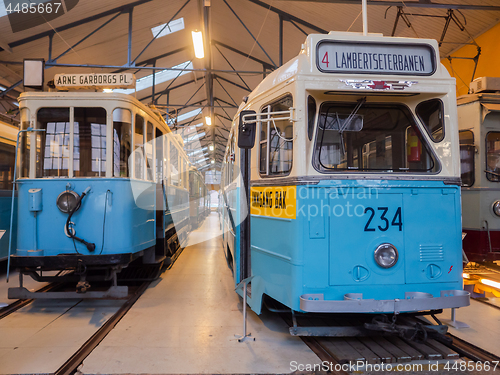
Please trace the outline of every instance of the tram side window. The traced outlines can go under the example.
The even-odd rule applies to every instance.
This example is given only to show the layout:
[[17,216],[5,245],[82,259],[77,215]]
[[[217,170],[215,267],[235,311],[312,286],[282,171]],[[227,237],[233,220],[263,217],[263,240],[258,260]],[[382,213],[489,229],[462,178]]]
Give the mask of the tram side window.
[[172,185],[179,186],[179,174],[178,151],[176,147],[172,141],[170,144],[170,175],[169,177]]
[[74,107],[74,140],[73,161],[74,177],[86,177],[105,176],[106,166],[106,111],[102,108],[88,108]]
[[113,112],[113,173],[114,177],[130,177],[129,162],[129,158],[131,154],[131,112],[125,109],[117,108]]
[[138,179],[144,179],[144,119],[140,115],[136,115],[135,120],[134,143],[134,156],[135,178]]
[[469,130],[459,132],[460,151],[461,169],[461,174],[462,186],[469,187],[473,185],[475,181],[475,177],[474,156],[475,153],[474,138],[473,132]]
[[70,108],[41,108],[37,114],[37,128],[46,130],[43,132],[37,132],[36,169],[36,177],[68,177],[69,162],[70,130]]
[[[260,149],[260,156],[259,169],[261,174],[267,174],[267,158],[268,154],[267,150],[268,136],[268,122],[266,121],[261,121],[260,126],[261,126]],[[267,106],[260,112],[264,113],[268,113],[268,108]],[[267,119],[267,115],[266,117],[262,117],[262,120]]]
[[314,130],[315,119],[316,113],[316,108],[317,108],[315,99],[311,96],[308,96],[307,109],[308,107],[308,136],[309,140],[312,140],[312,138]]
[[[277,119],[289,116],[285,113],[271,115],[261,120],[261,141],[260,168],[261,174],[276,175],[287,175],[290,171],[292,166],[293,150],[293,123],[286,119]],[[291,95],[287,95],[278,101],[267,106],[267,111],[272,112],[276,112],[289,111],[293,104],[293,100]],[[266,172],[263,171],[264,164],[268,168]],[[267,131],[262,131],[267,126]],[[261,112],[266,112],[264,108]],[[267,136],[267,141],[263,138]]]
[[15,146],[4,143],[0,143],[0,190],[12,190],[12,185],[14,170],[15,150]]
[[437,99],[431,99],[418,104],[416,108],[416,113],[424,125],[431,138],[435,142],[441,142],[444,138],[444,131],[443,108],[443,104],[441,100]]
[[500,182],[500,132],[489,132],[486,136],[486,145],[487,167],[486,175],[489,181],[496,182]]
[[147,123],[146,134],[146,141],[145,145],[146,159],[147,175],[147,179],[151,181],[153,180],[154,173],[153,166],[153,138],[154,128],[152,123],[148,121]]
[[[19,178],[24,177],[29,177],[30,157],[30,133],[22,132],[19,136],[18,164],[17,174]],[[28,108],[21,108],[20,113],[21,130],[27,129],[30,125],[30,112]]]
[[322,103],[319,113],[313,164],[316,169],[321,172],[343,171],[347,170],[360,171],[403,172],[423,172],[434,173],[439,170],[439,166],[429,149],[410,112],[405,106],[380,104],[364,104],[359,107],[359,103],[332,103]]

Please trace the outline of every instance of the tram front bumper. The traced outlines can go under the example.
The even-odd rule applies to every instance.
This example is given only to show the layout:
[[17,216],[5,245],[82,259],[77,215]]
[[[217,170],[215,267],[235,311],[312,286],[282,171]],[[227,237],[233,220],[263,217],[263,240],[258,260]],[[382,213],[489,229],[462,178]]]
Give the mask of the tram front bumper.
[[368,299],[363,299],[362,293],[349,293],[344,295],[344,300],[325,300],[323,294],[305,294],[300,297],[300,309],[305,312],[332,313],[388,313],[411,312],[463,307],[470,305],[470,293],[463,290],[447,290],[441,292],[440,297],[433,297],[432,294],[420,292],[409,292],[405,293],[405,299],[382,300]]

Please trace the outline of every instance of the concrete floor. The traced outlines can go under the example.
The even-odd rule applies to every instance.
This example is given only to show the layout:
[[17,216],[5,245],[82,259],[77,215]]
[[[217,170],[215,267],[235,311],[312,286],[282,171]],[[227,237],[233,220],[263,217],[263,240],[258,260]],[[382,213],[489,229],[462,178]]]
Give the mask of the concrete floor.
[[[212,214],[197,231],[191,233],[188,246],[171,269],[166,271],[145,293],[115,328],[81,365],[79,374],[134,374],[257,373],[291,373],[291,360],[301,364],[316,364],[321,362],[300,339],[290,336],[284,322],[274,314],[266,312],[259,317],[249,310],[248,329],[257,340],[239,343],[234,335],[242,333],[242,304],[235,292],[231,273],[227,267],[222,250],[217,214]],[[92,335],[121,305],[122,301],[39,300],[0,321],[0,374],[52,373]],[[451,333],[500,356],[500,310],[476,301],[471,301],[471,306],[457,310],[457,320],[469,324],[470,328],[458,330],[450,327]],[[9,302],[6,297],[7,286],[16,285],[17,277],[13,274],[11,284],[5,285],[0,275],[0,302]],[[450,309],[438,317],[443,320],[450,319]],[[29,289],[42,287],[30,281]]]
[[[457,329],[449,326],[449,332],[454,335],[500,357],[500,309],[471,299],[470,306],[461,308],[456,310],[456,320],[465,323],[470,327]],[[439,319],[447,323],[451,318],[451,309],[448,309],[438,316]],[[495,299],[493,303],[498,303]]]
[[318,357],[298,338],[290,336],[287,327],[280,317],[269,313],[259,317],[250,311],[248,317],[248,330],[257,341],[238,342],[234,335],[243,333],[242,305],[234,290],[233,280],[222,251],[217,214],[212,213],[200,229],[190,235],[191,245],[185,249],[171,270],[167,270],[156,283],[152,285],[115,328],[84,362],[80,370],[82,374],[104,373],[109,374],[142,374],[247,373],[291,373],[290,362],[307,363],[320,363]]
[[116,312],[124,301],[84,300],[69,299],[71,300],[37,300],[18,311],[0,320],[0,374],[46,374],[53,373],[83,345],[99,328],[103,324]]

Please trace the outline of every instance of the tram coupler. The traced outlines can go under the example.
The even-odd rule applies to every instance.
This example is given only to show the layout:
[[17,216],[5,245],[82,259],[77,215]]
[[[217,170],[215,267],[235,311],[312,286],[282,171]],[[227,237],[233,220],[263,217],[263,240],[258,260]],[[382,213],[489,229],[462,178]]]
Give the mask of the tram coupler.
[[418,322],[406,322],[406,324],[396,324],[397,315],[394,315],[392,321],[385,315],[380,315],[375,317],[374,317],[371,323],[365,323],[364,326],[367,330],[377,331],[391,334],[395,334],[404,339],[420,343],[425,343],[428,338],[439,336],[442,337],[447,331],[447,326],[443,325],[428,325]]
[[90,290],[90,283],[89,285],[88,281],[79,281],[76,286],[76,292],[79,293],[86,293],[89,288]]

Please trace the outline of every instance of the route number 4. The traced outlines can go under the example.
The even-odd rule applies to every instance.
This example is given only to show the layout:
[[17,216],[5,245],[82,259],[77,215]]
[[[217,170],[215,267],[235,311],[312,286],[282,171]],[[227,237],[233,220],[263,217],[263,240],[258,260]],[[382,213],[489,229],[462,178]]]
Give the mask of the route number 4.
[[327,69],[329,65],[328,52],[326,52],[322,60],[322,63],[326,64]]

